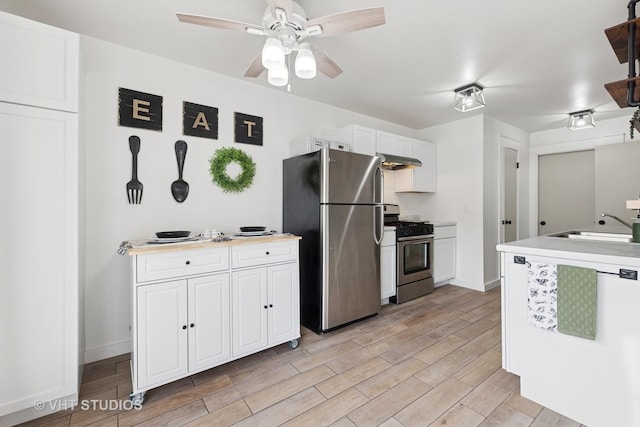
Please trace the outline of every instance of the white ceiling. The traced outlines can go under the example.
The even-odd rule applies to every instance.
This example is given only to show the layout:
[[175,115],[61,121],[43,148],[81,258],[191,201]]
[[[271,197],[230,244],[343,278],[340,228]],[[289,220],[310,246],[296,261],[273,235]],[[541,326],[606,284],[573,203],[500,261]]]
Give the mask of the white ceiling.
[[[603,30],[627,20],[627,0],[363,0],[298,0],[310,19],[353,9],[385,6],[386,25],[352,33],[310,40],[343,69],[344,73],[332,80],[319,73],[315,80],[292,80],[292,94],[418,129],[456,120],[483,113],[530,132],[566,126],[569,112],[591,108],[596,111],[595,121],[632,114],[630,109],[620,109],[602,86],[606,83],[627,78],[628,65],[619,64]],[[176,11],[259,24],[266,7],[264,0],[0,0],[0,9],[93,37],[190,64],[267,87],[266,72],[256,79],[243,77],[246,69],[260,50],[264,41],[262,37],[177,22]],[[486,108],[467,113],[453,110],[453,89],[475,81],[485,86]],[[279,92],[287,89],[271,87]]]

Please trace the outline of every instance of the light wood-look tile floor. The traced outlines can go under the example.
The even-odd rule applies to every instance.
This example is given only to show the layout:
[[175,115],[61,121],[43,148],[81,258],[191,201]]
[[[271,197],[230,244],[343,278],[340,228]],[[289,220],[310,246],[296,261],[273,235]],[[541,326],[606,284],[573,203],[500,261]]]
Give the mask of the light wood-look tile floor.
[[[377,316],[324,335],[318,335],[305,329],[298,348],[292,350],[285,344],[166,385],[147,392],[145,403],[140,410],[124,408],[84,409],[80,406],[35,420],[25,425],[157,426],[162,425],[215,426],[443,426],[576,426],[580,424],[520,396],[518,377],[501,370],[500,288],[483,293],[448,285],[436,289],[432,294],[398,305],[386,305]],[[85,365],[80,401],[107,402],[116,399],[125,400],[131,390],[128,354]]]

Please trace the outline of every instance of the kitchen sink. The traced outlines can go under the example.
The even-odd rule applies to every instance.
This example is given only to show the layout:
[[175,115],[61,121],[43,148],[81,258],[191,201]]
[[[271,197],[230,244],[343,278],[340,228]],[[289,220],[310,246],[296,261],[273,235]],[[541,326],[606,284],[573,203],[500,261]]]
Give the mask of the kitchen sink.
[[589,231],[578,231],[572,230],[548,235],[545,237],[554,237],[574,239],[582,240],[614,242],[625,242],[627,243],[632,242],[632,235],[630,234]]

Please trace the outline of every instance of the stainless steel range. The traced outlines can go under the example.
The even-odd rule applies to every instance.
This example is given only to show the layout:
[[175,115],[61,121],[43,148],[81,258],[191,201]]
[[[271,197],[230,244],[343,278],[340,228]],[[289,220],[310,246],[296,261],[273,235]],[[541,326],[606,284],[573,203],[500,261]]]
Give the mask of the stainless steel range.
[[408,221],[399,219],[400,212],[398,205],[385,205],[384,224],[396,227],[397,280],[396,296],[389,298],[390,302],[399,304],[429,293],[433,292],[434,286],[432,269],[433,263],[433,224],[422,221]]

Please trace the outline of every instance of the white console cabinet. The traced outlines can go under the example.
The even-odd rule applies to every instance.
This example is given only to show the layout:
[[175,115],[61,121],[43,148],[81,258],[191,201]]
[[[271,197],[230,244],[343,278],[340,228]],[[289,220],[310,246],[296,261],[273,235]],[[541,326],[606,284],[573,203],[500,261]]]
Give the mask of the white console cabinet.
[[442,225],[436,223],[434,226],[434,265],[433,269],[434,281],[436,287],[446,284],[448,280],[454,278],[456,273],[456,225],[449,223]]
[[142,403],[147,390],[288,341],[294,349],[300,336],[299,313],[299,287],[298,238],[284,237],[260,241],[258,238],[219,243],[196,243],[197,248],[190,249],[186,244],[172,248],[147,247],[130,251],[132,270],[132,401]]

